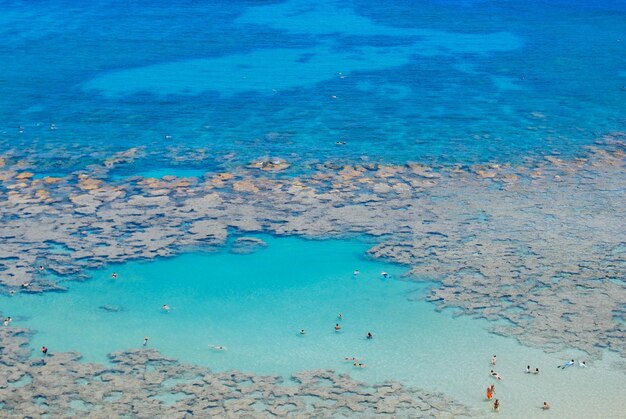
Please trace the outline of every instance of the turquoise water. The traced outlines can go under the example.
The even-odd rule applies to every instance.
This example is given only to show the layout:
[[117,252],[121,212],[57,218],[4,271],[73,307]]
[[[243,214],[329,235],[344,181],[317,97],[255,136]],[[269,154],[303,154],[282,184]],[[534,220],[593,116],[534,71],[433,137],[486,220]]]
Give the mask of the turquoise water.
[[[68,0],[37,2],[0,1],[0,61],[7,64],[0,67],[0,149],[17,148],[51,171],[75,169],[97,161],[93,152],[105,154],[132,146],[144,146],[163,157],[148,156],[136,163],[138,172],[167,164],[172,149],[205,149],[206,156],[190,165],[202,166],[243,163],[263,155],[277,155],[305,165],[316,160],[432,161],[442,163],[469,163],[489,160],[521,162],[525,156],[552,153],[575,154],[603,134],[625,128],[626,92],[626,1],[604,1],[425,1],[416,3],[404,0],[381,2],[362,0],[308,2],[301,0],[278,2],[225,1],[191,2],[93,0],[79,6]],[[347,141],[346,146],[338,147],[336,141]]]
[[[15,323],[36,330],[32,343],[35,349],[45,344],[52,352],[74,350],[81,352],[86,360],[106,362],[106,352],[141,346],[144,336],[149,336],[148,345],[168,355],[217,370],[235,369],[288,376],[298,370],[327,368],[349,373],[355,378],[375,382],[391,378],[409,385],[440,390],[476,407],[487,410],[483,392],[491,382],[489,361],[494,353],[498,355],[497,370],[504,380],[496,383],[498,397],[505,401],[505,416],[518,417],[534,413],[546,398],[554,406],[550,414],[560,415],[580,409],[588,413],[607,412],[622,395],[623,373],[610,370],[615,357],[607,353],[603,361],[592,362],[587,370],[580,368],[562,371],[555,368],[562,360],[581,356],[576,352],[549,355],[539,350],[523,347],[514,340],[487,333],[487,322],[435,312],[432,304],[421,300],[430,284],[402,281],[403,268],[363,258],[366,244],[346,241],[308,241],[292,238],[266,239],[269,246],[252,254],[242,255],[223,252],[211,254],[190,254],[147,263],[129,263],[93,273],[93,279],[83,283],[68,283],[69,292],[1,297],[0,308],[5,315],[12,315]],[[367,365],[366,369],[356,369],[343,359],[352,355]],[[541,368],[540,376],[529,376],[522,372],[527,364]],[[225,346],[225,351],[211,350],[208,345]],[[161,309],[163,303],[172,307],[169,313]],[[341,323],[341,333],[334,332],[336,322]],[[391,275],[388,280],[379,275],[383,270]],[[374,340],[366,340],[367,331],[374,334]],[[340,311],[344,317],[340,322],[336,317]],[[116,279],[110,278],[113,271],[120,276]]]
[[[102,0],[79,3],[63,0],[25,2],[0,0],[0,155],[31,161],[35,177],[62,176],[92,164],[98,167],[114,152],[139,147],[135,162],[118,164],[108,175],[114,180],[130,177],[192,177],[235,168],[261,156],[278,156],[291,162],[290,176],[326,160],[466,164],[489,161],[518,163],[545,154],[575,155],[607,132],[626,130],[626,1],[456,0],[328,1],[134,1]],[[488,323],[435,312],[432,305],[421,300],[429,285],[401,281],[403,268],[363,259],[364,244],[349,242],[310,242],[294,239],[269,240],[269,248],[250,255],[190,254],[149,263],[129,263],[93,273],[93,281],[68,283],[69,293],[1,297],[0,311],[37,331],[32,346],[81,351],[87,360],[105,362],[107,352],[141,345],[144,336],[165,354],[220,370],[233,368],[286,375],[307,368],[332,368],[372,382],[391,378],[412,385],[441,390],[481,409],[491,354],[497,352],[504,381],[498,384],[505,416],[530,417],[546,398],[554,409],[541,415],[599,417],[615,417],[614,402],[625,398],[622,374],[615,371],[611,353],[584,370],[559,371],[553,366],[578,353],[548,354],[487,333]],[[368,368],[356,370],[341,360],[347,356],[361,357]],[[545,372],[534,378],[520,372],[529,363]],[[341,334],[332,330],[339,312],[345,315]],[[209,350],[209,344],[227,346],[227,352]],[[380,279],[381,270],[392,272],[392,280]],[[61,245],[51,244],[53,253],[67,252]],[[377,336],[370,342],[363,337],[369,330]],[[159,308],[165,303],[174,308],[169,314]]]

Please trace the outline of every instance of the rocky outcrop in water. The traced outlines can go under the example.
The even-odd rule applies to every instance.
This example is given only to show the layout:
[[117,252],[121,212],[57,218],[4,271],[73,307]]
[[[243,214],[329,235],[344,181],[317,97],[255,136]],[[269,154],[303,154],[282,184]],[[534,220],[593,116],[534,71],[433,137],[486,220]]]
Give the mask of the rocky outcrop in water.
[[[520,166],[489,164],[473,167],[430,167],[414,164],[399,166],[373,164],[340,166],[319,164],[312,173],[295,177],[284,177],[244,168],[222,173],[208,173],[202,178],[182,178],[108,180],[106,165],[95,165],[65,177],[36,179],[26,161],[18,159],[16,150],[3,157],[4,166],[0,168],[0,241],[0,281],[5,290],[36,292],[59,289],[50,275],[78,278],[85,270],[113,263],[172,255],[189,248],[214,248],[224,245],[232,232],[240,234],[255,232],[322,238],[367,234],[378,239],[369,254],[409,266],[413,280],[434,279],[441,283],[433,289],[429,299],[439,307],[460,307],[465,313],[508,323],[495,326],[494,331],[549,350],[569,345],[597,355],[602,347],[625,354],[626,244],[624,237],[626,166],[624,135],[617,133],[575,160],[552,156]],[[112,156],[120,164],[137,156],[135,151]],[[51,244],[62,245],[66,251],[56,252]]]

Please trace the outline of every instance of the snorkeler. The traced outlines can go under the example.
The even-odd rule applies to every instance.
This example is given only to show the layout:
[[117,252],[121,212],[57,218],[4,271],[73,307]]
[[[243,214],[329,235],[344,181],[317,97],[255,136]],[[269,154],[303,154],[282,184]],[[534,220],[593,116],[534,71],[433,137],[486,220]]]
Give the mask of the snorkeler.
[[217,351],[225,351],[227,348],[223,346],[219,345],[209,345],[210,348]]
[[336,332],[339,332],[341,330],[341,326],[338,324],[336,324],[335,328],[334,328]]
[[491,376],[499,380],[501,380],[501,378],[498,373],[493,370],[491,370],[490,373]]
[[564,369],[568,367],[576,365],[575,364],[575,362],[573,358],[572,360],[565,363],[561,366],[557,366],[557,368],[559,368]]

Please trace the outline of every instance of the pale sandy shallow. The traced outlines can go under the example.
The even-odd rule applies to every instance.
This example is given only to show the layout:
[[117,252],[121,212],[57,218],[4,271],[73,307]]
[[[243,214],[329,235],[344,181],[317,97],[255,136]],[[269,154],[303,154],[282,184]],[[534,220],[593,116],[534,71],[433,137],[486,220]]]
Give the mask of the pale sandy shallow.
[[[56,351],[69,350],[81,352],[87,361],[106,362],[106,354],[138,345],[145,335],[150,336],[149,347],[182,361],[220,371],[239,370],[288,377],[303,370],[332,369],[372,384],[393,380],[410,387],[440,391],[475,409],[478,415],[489,414],[491,406],[485,399],[485,388],[493,382],[502,405],[500,416],[522,418],[539,414],[552,417],[617,417],[624,395],[625,364],[616,354],[603,351],[603,358],[589,360],[589,355],[574,350],[548,354],[540,349],[523,346],[513,339],[488,333],[490,322],[435,311],[435,305],[423,300],[429,286],[401,280],[404,268],[361,258],[366,244],[340,241],[304,241],[299,239],[263,237],[234,242],[230,253],[190,254],[149,263],[127,263],[94,273],[94,279],[82,284],[69,284],[70,292],[0,298],[2,308],[16,317],[16,323],[40,331],[33,336],[34,350],[45,344]],[[589,362],[587,368],[556,369],[557,365],[572,357]],[[343,357],[356,355],[368,368],[356,369]],[[332,330],[338,310],[344,314],[341,334]],[[526,364],[540,368],[539,376],[523,372]],[[500,382],[487,375],[492,367],[504,378]],[[226,351],[209,351],[208,344],[226,346]],[[174,308],[169,314],[159,310],[164,301]],[[539,409],[544,400],[553,405],[549,413]],[[363,338],[368,329],[377,335],[371,342]],[[499,356],[496,367],[489,365],[492,352]],[[394,279],[381,279],[380,272],[387,271]],[[361,271],[357,278],[351,274],[355,266]],[[114,271],[120,275],[115,281],[110,278]],[[305,337],[296,333],[305,327]],[[248,243],[245,253],[240,243]]]

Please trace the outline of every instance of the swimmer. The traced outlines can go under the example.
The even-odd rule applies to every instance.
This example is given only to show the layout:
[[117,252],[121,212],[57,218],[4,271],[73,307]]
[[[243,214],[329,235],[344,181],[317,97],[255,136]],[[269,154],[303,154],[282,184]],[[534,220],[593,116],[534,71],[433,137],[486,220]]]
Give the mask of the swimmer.
[[353,276],[358,276],[360,273],[360,271],[358,270],[354,270],[353,272]]
[[118,275],[115,271],[111,276],[111,278],[115,279],[119,276]]
[[373,339],[373,336],[371,332],[368,332],[366,336],[367,339]]
[[529,365],[528,365],[526,369],[526,373],[531,373],[531,369]]
[[388,278],[389,276],[389,274],[387,272],[383,271],[382,273],[381,271],[381,276],[384,278]]
[[44,356],[46,356],[48,352],[48,348],[44,346],[42,346],[41,351]]
[[301,329],[299,333],[301,335],[305,335],[306,333],[304,329]]
[[365,368],[365,365],[361,363],[356,362],[352,365],[355,367],[360,368]]
[[496,399],[493,406],[494,411],[498,412],[499,410],[500,404],[498,399]]
[[492,359],[491,360],[491,365],[496,365],[497,359],[496,355],[493,355]]
[[337,317],[339,321],[343,320],[343,314],[340,312]]
[[209,345],[210,348],[217,351],[225,351],[227,348],[223,346],[219,345]]
[[28,282],[26,282],[20,285],[22,286],[20,287],[24,288],[28,288],[30,285],[30,283]]
[[40,272],[41,271],[45,270],[44,266],[40,265],[39,268]]
[[537,367],[533,373],[534,374],[539,374],[539,370]]
[[9,293],[9,295],[13,296],[15,293],[15,291],[14,290],[10,290]]
[[166,312],[169,312],[171,309],[169,305],[165,304],[162,306],[162,310]]
[[359,360],[355,357],[345,357],[344,360],[346,362],[355,362]]
[[491,376],[499,380],[501,380],[501,378],[498,373],[493,370],[491,370],[490,373]]
[[341,326],[338,324],[336,324],[335,328],[334,328],[336,332],[339,332],[341,330]]
[[576,365],[575,364],[575,362],[573,358],[572,360],[567,362],[561,366],[557,366],[557,368],[559,368],[564,369],[568,367]]
[[337,96],[335,95],[331,95],[331,98],[336,99],[337,99]]
[[545,410],[546,410],[550,409],[550,405],[546,402],[544,401],[542,409]]
[[147,344],[149,339],[146,335],[146,337],[144,337],[143,346],[147,346]]
[[56,130],[57,128],[55,124],[53,123],[51,123],[49,129],[52,130]]
[[587,366],[585,361],[580,361],[579,363],[579,367],[586,368]]

